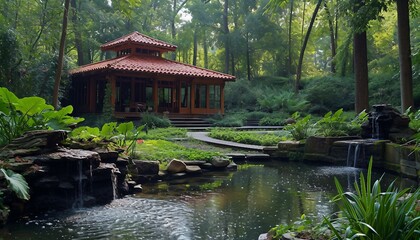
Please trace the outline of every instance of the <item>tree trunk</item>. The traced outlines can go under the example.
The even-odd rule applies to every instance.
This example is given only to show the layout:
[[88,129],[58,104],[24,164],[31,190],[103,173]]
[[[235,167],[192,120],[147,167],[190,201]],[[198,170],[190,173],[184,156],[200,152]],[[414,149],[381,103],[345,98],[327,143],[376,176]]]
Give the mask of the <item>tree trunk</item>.
[[58,97],[61,78],[61,74],[62,72],[64,55],[65,43],[67,31],[67,26],[68,14],[69,4],[70,0],[65,0],[64,11],[63,15],[62,30],[60,43],[59,50],[59,54],[57,62],[57,67],[55,76],[55,80],[53,96],[53,106],[56,110],[58,107]]
[[198,42],[197,37],[197,28],[196,26],[194,30],[193,41],[193,65],[196,66],[197,64],[197,59],[198,45],[197,40]]
[[249,38],[249,34],[247,31],[246,36],[246,56],[247,72],[247,77],[248,81],[251,81],[251,70],[250,55]]
[[326,12],[328,20],[329,30],[330,34],[330,38],[331,56],[331,72],[334,73],[336,72],[335,60],[336,52],[336,42],[335,38],[333,21],[332,17],[326,2],[324,2],[324,5]]
[[292,26],[293,12],[294,0],[291,0],[290,5],[289,23],[288,30],[288,57],[287,68],[288,76],[290,77],[292,74],[292,36]]
[[[80,24],[78,18],[78,14],[79,14],[78,10],[81,9],[77,7],[77,3],[76,0],[71,0],[72,11],[72,15],[71,19],[73,26],[74,30],[75,44],[77,52],[77,62],[78,66],[81,66],[85,64],[84,57],[83,46],[82,35],[80,29]],[[79,5],[79,7],[81,3],[80,1]]]
[[354,50],[354,60],[355,82],[355,109],[356,113],[360,113],[364,110],[369,110],[368,77],[367,46],[367,42],[366,31],[361,33],[355,33],[353,38]]
[[229,5],[228,0],[225,0],[224,3],[223,20],[223,24],[222,29],[224,34],[225,48],[225,67],[224,71],[225,73],[229,73],[229,67],[230,49],[229,33],[228,20],[228,7]]
[[413,94],[412,69],[411,54],[410,34],[409,17],[409,11],[408,0],[396,0],[397,4],[398,38],[399,53],[400,75],[401,97],[401,109],[403,113],[410,107],[414,105]]
[[208,48],[207,39],[206,32],[204,32],[203,46],[204,54],[204,68],[208,68]]
[[309,26],[304,39],[300,53],[299,60],[297,68],[296,80],[295,85],[295,93],[298,93],[300,88],[300,84],[302,68],[304,54],[311,31],[318,12],[322,2],[322,0],[318,0],[317,4],[313,13],[312,16]]

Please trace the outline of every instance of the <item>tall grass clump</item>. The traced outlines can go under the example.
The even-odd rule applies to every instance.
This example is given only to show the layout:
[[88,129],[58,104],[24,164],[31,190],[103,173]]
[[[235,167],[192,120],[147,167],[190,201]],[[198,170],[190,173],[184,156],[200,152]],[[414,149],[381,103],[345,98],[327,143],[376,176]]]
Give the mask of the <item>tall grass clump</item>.
[[327,224],[329,225],[337,239],[355,239],[355,238],[376,240],[377,239],[408,239],[420,239],[420,190],[410,193],[410,189],[399,190],[392,182],[384,192],[381,187],[381,178],[372,184],[372,159],[369,164],[368,172],[366,179],[361,172],[359,183],[355,182],[355,192],[345,192],[337,179],[335,181],[338,194],[333,200],[339,207],[341,216],[333,221],[326,219]]

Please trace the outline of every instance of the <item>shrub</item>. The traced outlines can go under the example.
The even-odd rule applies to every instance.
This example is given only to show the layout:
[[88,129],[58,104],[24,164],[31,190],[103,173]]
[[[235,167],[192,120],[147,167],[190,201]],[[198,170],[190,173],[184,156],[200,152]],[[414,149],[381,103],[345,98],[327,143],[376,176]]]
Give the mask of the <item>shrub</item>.
[[168,128],[159,128],[151,129],[146,132],[144,131],[140,133],[138,137],[144,139],[162,140],[166,140],[176,138],[186,138],[187,136],[187,131],[186,129],[170,127]]
[[165,117],[159,116],[155,114],[151,113],[143,113],[142,116],[142,118],[140,122],[141,125],[145,125],[148,128],[166,128],[171,126],[171,123],[169,119]]
[[249,144],[265,146],[271,146],[275,145],[280,141],[286,137],[277,134],[259,133],[243,131],[237,131],[232,129],[216,128],[211,130],[209,136],[214,138],[223,140],[227,141],[231,141],[245,144]]
[[234,114],[225,115],[223,118],[219,119],[209,119],[212,124],[217,127],[240,127],[244,125],[244,120],[245,122],[246,118],[245,114],[241,113],[232,113]]
[[284,113],[275,113],[277,114],[272,114],[265,117],[260,120],[259,123],[260,126],[280,126],[284,124],[285,118],[286,120],[289,116],[288,114]]
[[288,91],[279,91],[281,92],[266,89],[258,98],[258,103],[261,110],[269,112],[280,111],[285,112],[290,114],[297,111],[306,111],[309,106],[309,102],[305,99],[305,95],[300,94],[298,95],[292,92]]
[[0,146],[8,143],[15,138],[20,136],[27,131],[39,129],[66,129],[70,126],[78,123],[84,120],[83,118],[74,118],[69,115],[73,112],[73,107],[71,106],[64,107],[56,112],[52,106],[47,104],[43,98],[37,97],[32,97],[18,98],[16,95],[5,88],[0,88]]
[[175,159],[186,160],[203,160],[207,161],[211,160],[215,156],[221,156],[221,154],[217,152],[206,151],[195,149],[190,149],[175,143],[170,142],[165,140],[146,140],[142,143],[136,145],[136,149],[134,153],[134,157],[139,159],[150,160],[155,160],[159,161],[164,164],[175,158]]
[[313,107],[311,112],[316,113],[323,114],[327,112],[332,109],[338,109],[342,108],[346,110],[350,110],[353,109],[354,103],[354,80],[349,77],[343,78],[341,77],[325,76],[304,79],[305,84],[305,88],[301,91],[306,95],[306,100],[310,102]]
[[284,127],[284,130],[288,131],[293,139],[298,141],[301,140],[305,139],[311,136],[315,135],[315,130],[312,125],[311,120],[312,116],[308,115],[303,118],[301,118],[300,114],[297,112],[291,115],[291,117],[297,122],[288,125]]
[[[414,193],[409,193],[409,189],[399,190],[391,183],[385,192],[381,190],[381,179],[377,180],[372,184],[372,160],[371,158],[366,179],[361,172],[359,183],[355,182],[354,186],[356,192],[344,192],[343,188],[336,178],[335,182],[338,194],[333,200],[337,203],[341,211],[342,217],[331,221],[326,219],[335,236],[339,239],[352,239],[356,238],[369,239],[420,239],[420,210],[416,209],[416,205],[420,199],[420,191],[418,188]],[[343,222],[346,228],[338,228]],[[335,227],[332,223],[338,223]]]
[[315,123],[314,126],[317,130],[317,134],[327,137],[332,136],[344,136],[356,134],[360,133],[362,124],[367,121],[368,114],[364,111],[357,115],[353,120],[349,121],[347,116],[344,112],[343,109],[339,109],[333,114],[331,111],[324,115],[324,117]]

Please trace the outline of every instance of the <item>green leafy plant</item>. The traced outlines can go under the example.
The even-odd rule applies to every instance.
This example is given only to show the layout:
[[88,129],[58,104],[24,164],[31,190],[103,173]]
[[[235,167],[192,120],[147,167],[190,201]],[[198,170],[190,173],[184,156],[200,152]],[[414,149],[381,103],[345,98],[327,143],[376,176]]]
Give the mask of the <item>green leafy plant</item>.
[[[372,159],[369,164],[368,172],[366,178],[361,174],[359,183],[355,182],[355,193],[351,192],[345,192],[337,179],[335,181],[338,194],[333,200],[337,203],[340,208],[342,217],[334,220],[325,219],[337,239],[351,239],[355,238],[370,239],[419,239],[420,235],[420,210],[416,209],[416,205],[420,199],[420,191],[418,188],[414,193],[409,193],[409,189],[399,190],[395,187],[393,182],[384,192],[381,188],[381,179],[377,180],[372,184]],[[337,227],[336,222],[343,223],[348,227]]]
[[315,123],[314,126],[317,130],[317,134],[327,137],[336,136],[345,136],[360,133],[362,124],[367,121],[367,114],[364,110],[359,114],[352,120],[349,120],[347,116],[344,113],[343,109],[340,109],[333,113],[331,111],[325,114],[324,117]]
[[141,125],[145,125],[148,129],[159,128],[166,128],[171,126],[171,123],[169,119],[165,117],[159,116],[155,114],[151,113],[142,113],[141,117],[142,117],[141,121],[140,122]]
[[8,189],[9,189],[15,193],[18,198],[26,200],[29,200],[30,196],[29,195],[29,187],[24,177],[20,174],[16,173],[9,169],[5,169],[1,168],[0,170],[3,174],[8,184]]
[[66,129],[70,126],[83,121],[83,118],[74,118],[69,115],[73,110],[73,106],[67,106],[57,111],[56,112],[52,106],[47,104],[43,98],[35,97],[31,97],[19,98],[14,94],[5,88],[0,88],[0,145],[5,145],[15,138],[20,136],[27,131],[39,129]]
[[126,122],[118,124],[115,122],[111,122],[103,125],[101,129],[95,127],[91,127],[85,126],[79,127],[70,132],[69,137],[72,140],[84,142],[89,142],[112,141],[119,147],[126,148],[126,152],[130,154],[134,151],[136,142],[144,127],[144,125],[137,127],[135,127],[133,122]]
[[293,224],[280,224],[274,227],[269,230],[269,234],[273,240],[285,239],[282,237],[286,233],[291,233],[291,235],[300,239],[328,239],[328,234],[326,230],[328,230],[321,225],[315,225],[311,219],[307,218],[303,213],[299,220],[294,222]]
[[289,124],[284,127],[284,130],[288,131],[293,139],[298,141],[301,140],[308,138],[309,136],[313,136],[315,133],[314,129],[312,125],[311,120],[312,116],[308,115],[302,118],[301,117],[299,113],[300,112],[296,112],[291,116],[295,121],[295,123]]
[[140,133],[138,137],[145,140],[147,139],[151,139],[158,140],[156,139],[165,140],[177,138],[186,138],[187,136],[187,130],[183,128],[167,127],[169,128],[157,128],[148,130],[147,132],[143,131]]
[[139,159],[148,160],[158,160],[164,165],[168,162],[174,158],[184,160],[203,160],[207,161],[211,160],[215,156],[221,156],[221,154],[217,152],[211,151],[203,151],[203,150],[187,148],[178,144],[174,143],[164,140],[146,140],[141,143],[136,145],[134,153],[134,157]]
[[245,144],[249,144],[265,146],[272,146],[278,144],[278,142],[285,139],[285,136],[280,136],[279,134],[267,133],[261,133],[242,131],[238,131],[233,129],[225,128],[215,128],[210,131],[209,135],[210,137],[227,141],[231,141]]

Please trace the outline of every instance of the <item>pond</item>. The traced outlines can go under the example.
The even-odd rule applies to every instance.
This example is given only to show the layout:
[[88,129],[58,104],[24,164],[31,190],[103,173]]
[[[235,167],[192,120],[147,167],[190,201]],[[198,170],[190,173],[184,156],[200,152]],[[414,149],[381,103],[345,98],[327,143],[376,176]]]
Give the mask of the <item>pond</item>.
[[[350,189],[362,170],[350,167],[322,166],[290,162],[270,162],[263,165],[244,165],[236,172],[221,172],[196,178],[194,182],[183,180],[145,185],[143,193],[115,200],[108,205],[62,212],[53,212],[11,225],[0,230],[0,239],[143,239],[151,240],[174,239],[181,240],[194,239],[236,239],[253,240],[278,223],[290,223],[296,220],[304,213],[308,216],[319,220],[337,210],[330,200],[335,194],[334,177],[337,177],[344,187]],[[385,183],[396,177],[386,173]],[[399,185],[408,185],[416,183],[401,181]],[[376,179],[381,174],[375,174]]]

